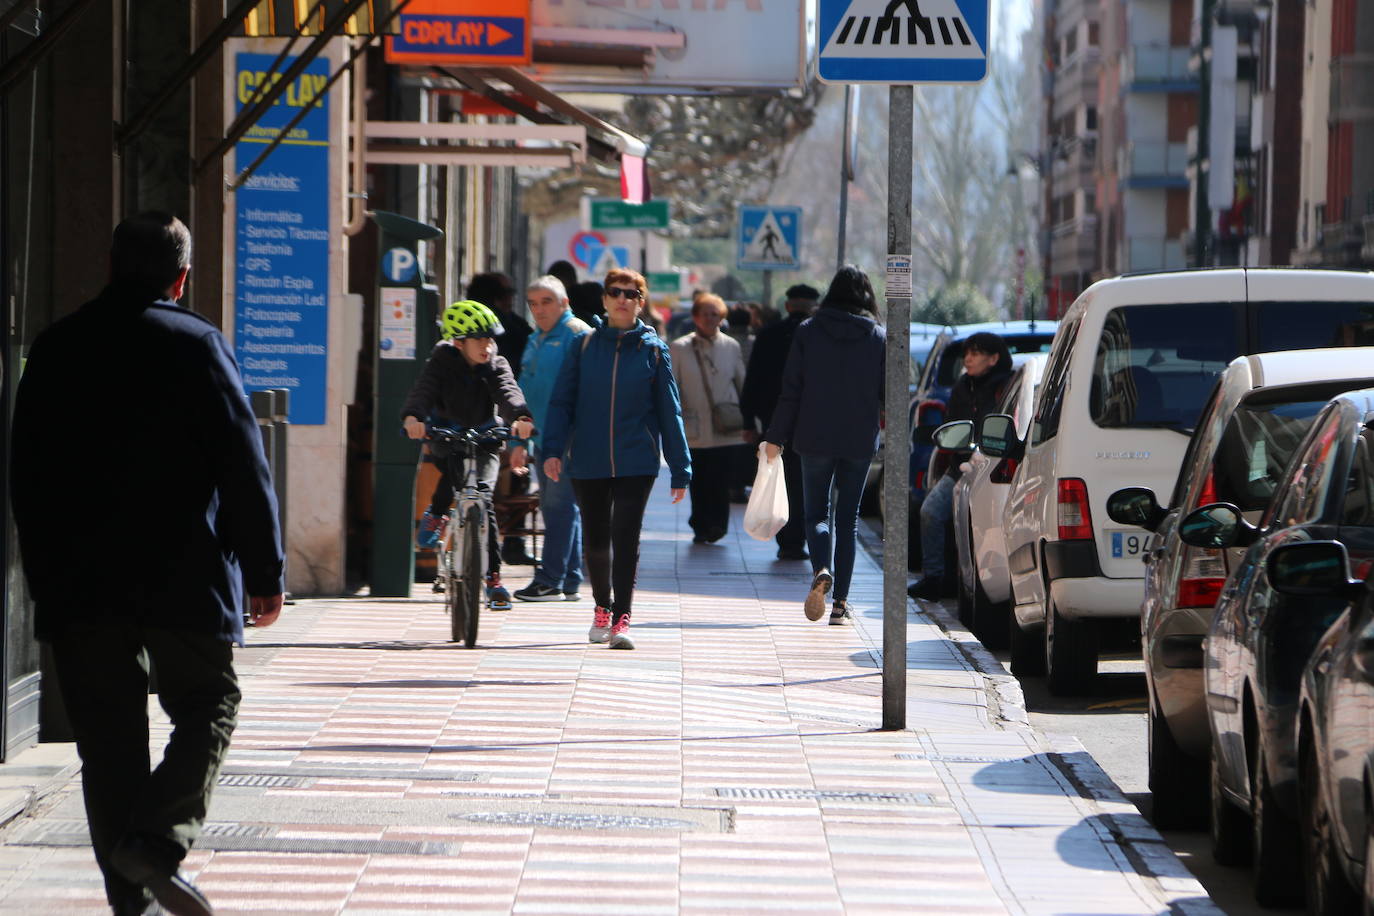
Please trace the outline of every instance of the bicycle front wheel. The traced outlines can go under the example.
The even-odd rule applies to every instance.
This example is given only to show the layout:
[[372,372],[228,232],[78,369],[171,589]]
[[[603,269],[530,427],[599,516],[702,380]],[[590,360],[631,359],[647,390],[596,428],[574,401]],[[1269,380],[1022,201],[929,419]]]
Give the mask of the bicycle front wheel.
[[461,521],[462,534],[461,543],[461,552],[454,557],[459,562],[457,582],[454,590],[456,601],[462,604],[462,614],[454,613],[451,620],[453,641],[463,640],[467,648],[473,648],[476,644],[485,571],[485,558],[483,525],[485,520],[482,508],[478,505],[470,505],[465,508]]
[[468,604],[464,591],[463,566],[462,557],[468,533],[450,523],[448,535],[448,542],[442,552],[443,558],[446,608],[450,617],[451,641],[458,642],[462,640],[467,630]]

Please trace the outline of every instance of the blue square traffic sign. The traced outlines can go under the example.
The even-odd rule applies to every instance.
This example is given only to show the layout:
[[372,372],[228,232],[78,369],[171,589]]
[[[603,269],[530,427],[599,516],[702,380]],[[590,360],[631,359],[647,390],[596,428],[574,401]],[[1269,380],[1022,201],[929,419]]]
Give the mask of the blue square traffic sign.
[[763,206],[743,205],[738,208],[737,235],[737,265],[740,269],[789,270],[800,269],[799,246],[802,209],[794,206]]
[[975,83],[987,76],[989,0],[820,0],[818,10],[819,77],[826,82],[921,83]]

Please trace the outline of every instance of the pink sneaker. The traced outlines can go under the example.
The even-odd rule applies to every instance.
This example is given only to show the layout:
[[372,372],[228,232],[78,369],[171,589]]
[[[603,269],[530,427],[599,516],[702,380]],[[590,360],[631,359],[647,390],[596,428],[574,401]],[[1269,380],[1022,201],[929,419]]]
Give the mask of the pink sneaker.
[[611,631],[611,614],[608,608],[597,606],[594,611],[594,618],[593,623],[588,632],[588,642],[593,643],[605,643],[609,640]]
[[608,649],[634,649],[635,645],[629,634],[630,619],[628,614],[621,617],[611,628]]

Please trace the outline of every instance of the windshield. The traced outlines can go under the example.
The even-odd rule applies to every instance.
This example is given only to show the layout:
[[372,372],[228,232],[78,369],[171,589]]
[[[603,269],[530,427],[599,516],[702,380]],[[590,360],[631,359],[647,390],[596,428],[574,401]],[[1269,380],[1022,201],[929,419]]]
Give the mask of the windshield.
[[1304,389],[1299,396],[1308,399],[1278,403],[1264,403],[1264,399],[1252,397],[1238,406],[1225,427],[1212,466],[1214,501],[1232,502],[1245,512],[1259,512],[1266,508],[1292,455],[1329,398],[1344,389],[1337,388],[1329,393]]
[[1219,373],[1242,351],[1237,338],[1236,307],[1226,303],[1201,303],[1186,305],[1146,305],[1113,309],[1106,317],[1096,354],[1090,396],[1090,410],[1093,421],[1102,428],[1165,428],[1191,434]]
[[1261,302],[1254,304],[1256,344],[1255,352],[1269,352],[1285,350],[1339,347],[1374,346],[1374,302]]

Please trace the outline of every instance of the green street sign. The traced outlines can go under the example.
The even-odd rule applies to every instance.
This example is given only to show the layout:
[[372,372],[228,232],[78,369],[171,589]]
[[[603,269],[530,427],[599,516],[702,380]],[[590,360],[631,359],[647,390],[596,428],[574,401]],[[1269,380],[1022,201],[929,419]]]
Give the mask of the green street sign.
[[667,200],[652,200],[642,204],[630,204],[620,200],[609,199],[595,199],[590,202],[590,220],[592,230],[611,229],[667,229],[669,224],[669,209]]
[[681,275],[675,271],[650,271],[644,276],[652,294],[659,295],[679,295],[681,287]]

